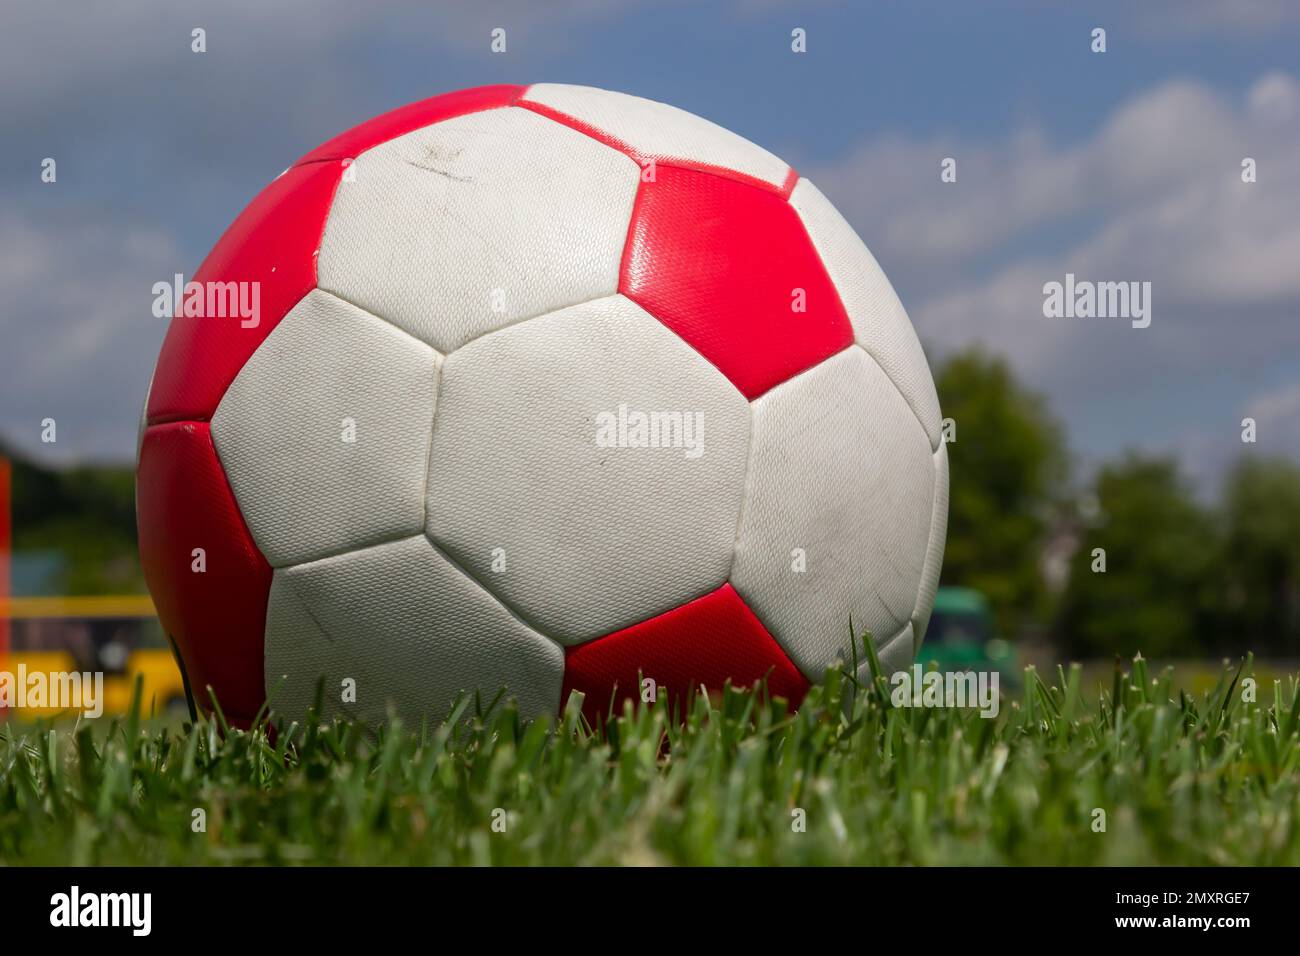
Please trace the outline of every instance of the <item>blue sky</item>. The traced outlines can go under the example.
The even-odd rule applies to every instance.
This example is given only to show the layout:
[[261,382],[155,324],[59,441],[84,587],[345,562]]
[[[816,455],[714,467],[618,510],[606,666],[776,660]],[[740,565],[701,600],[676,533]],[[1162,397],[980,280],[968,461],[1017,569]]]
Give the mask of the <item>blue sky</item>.
[[[320,0],[139,3],[8,5],[0,33],[0,343],[0,436],[46,459],[130,459],[139,407],[164,329],[150,313],[152,283],[193,269],[238,210],[273,176],[313,145],[377,112],[447,90],[496,82],[572,82],[611,88],[673,103],[733,129],[791,161],[841,207],[891,276],[933,359],[974,343],[1008,357],[1024,380],[1044,394],[1084,466],[1133,448],[1177,454],[1204,490],[1241,451],[1238,422],[1247,414],[1260,420],[1259,453],[1300,453],[1300,3],[1266,0],[1070,4],[1049,2],[643,2],[612,0],[346,4]],[[1083,278],[1153,282],[1153,325],[1043,319],[1041,287],[1069,270]],[[937,166],[945,155],[958,158],[958,183],[940,184]],[[40,419],[59,421],[58,445],[40,445]],[[489,53],[489,29],[507,29],[508,53]],[[1239,182],[1243,156],[1258,160],[1259,183]],[[790,30],[807,29],[808,53],[790,53]],[[190,29],[207,29],[208,53],[190,52]],[[1107,28],[1108,53],[1088,50],[1094,26]],[[40,183],[40,162],[57,159],[58,183]]]

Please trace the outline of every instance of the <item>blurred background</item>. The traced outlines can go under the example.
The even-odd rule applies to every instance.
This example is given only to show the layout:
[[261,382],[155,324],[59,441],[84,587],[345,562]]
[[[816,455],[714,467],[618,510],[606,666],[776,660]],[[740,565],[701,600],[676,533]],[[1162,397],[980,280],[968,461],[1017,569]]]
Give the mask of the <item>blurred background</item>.
[[[151,314],[153,283],[191,272],[245,202],[301,153],[371,115],[442,91],[496,82],[573,81],[664,100],[712,119],[781,154],[830,196],[872,248],[912,316],[935,371],[943,413],[955,423],[949,536],[940,598],[923,657],[1004,667],[1078,659],[1104,669],[1118,654],[1179,663],[1193,685],[1207,665],[1250,651],[1282,668],[1300,659],[1300,192],[1293,177],[1300,164],[1300,5],[1279,0],[1096,1],[1085,12],[1043,2],[846,2],[573,0],[367,6],[322,0],[157,2],[122,5],[9,5],[0,34],[0,398],[0,589],[0,650],[118,674],[145,673],[158,706],[179,706],[181,691],[150,610],[135,554],[132,466],[137,419],[166,323]],[[1043,318],[1043,284],[1066,277],[1152,283],[1151,327],[1120,320]],[[506,29],[506,52],[490,52],[492,29]],[[944,159],[956,159],[956,182],[940,181]],[[794,29],[806,31],[806,53],[791,51]]]

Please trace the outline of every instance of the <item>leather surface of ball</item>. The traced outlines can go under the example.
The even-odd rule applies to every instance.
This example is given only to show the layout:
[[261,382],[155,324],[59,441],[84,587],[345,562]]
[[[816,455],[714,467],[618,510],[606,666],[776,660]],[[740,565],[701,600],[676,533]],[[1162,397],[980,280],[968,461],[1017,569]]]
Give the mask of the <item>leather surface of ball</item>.
[[829,666],[849,658],[850,627],[870,632],[886,671],[910,664],[930,616],[944,547],[948,475],[933,379],[905,310],[867,247],[816,187],[771,153],[697,116],[634,96],[583,87],[544,84],[474,88],[415,103],[366,122],[305,155],[253,199],[191,278],[200,290],[255,289],[256,317],[176,313],[161,351],[142,423],[137,492],[142,563],[157,609],[202,707],[210,685],[228,718],[246,724],[269,697],[274,713],[300,718],[323,680],[326,711],[373,720],[445,716],[457,693],[508,691],[526,716],[557,712],[575,689],[597,717],[615,695],[638,694],[641,679],[674,696],[766,679],[770,692],[796,703]]

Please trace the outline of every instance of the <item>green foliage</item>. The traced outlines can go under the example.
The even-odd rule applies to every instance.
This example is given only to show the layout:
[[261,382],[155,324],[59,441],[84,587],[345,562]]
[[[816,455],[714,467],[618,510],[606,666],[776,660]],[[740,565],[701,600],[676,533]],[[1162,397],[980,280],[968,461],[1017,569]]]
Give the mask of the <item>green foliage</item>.
[[62,580],[57,583],[58,590],[64,594],[141,593],[145,587],[137,557],[133,469],[121,466],[85,466],[64,470],[49,469],[14,458],[12,495],[13,545],[15,551],[53,551],[62,555],[67,565]]
[[948,532],[942,583],[977,588],[989,598],[1001,633],[1015,637],[1031,619],[1043,616],[1045,591],[1038,563],[1055,502],[1064,487],[1067,459],[1060,426],[1046,413],[1043,400],[1020,387],[1004,361],[975,350],[955,355],[938,370],[936,385],[944,415],[957,423],[956,441],[948,445],[951,480]]
[[[1061,631],[1073,653],[1082,656],[1135,653],[1140,647],[1153,656],[1188,656],[1210,650],[1218,635],[1213,625],[1223,587],[1221,548],[1212,515],[1195,501],[1180,479],[1175,461],[1130,455],[1124,461],[1102,467],[1095,484],[1099,513],[1082,534],[1061,608]],[[1094,549],[1104,549],[1105,573],[1094,571]]]
[[1290,657],[1300,656],[1300,465],[1285,459],[1244,459],[1230,472],[1225,486],[1223,512],[1225,547],[1222,569],[1227,581],[1223,628],[1231,638],[1256,638],[1273,652]]
[[[1229,474],[1221,500],[1212,506],[1199,503],[1181,479],[1174,461],[1131,454],[1100,469],[1089,487],[1099,512],[1083,521],[1075,514],[1062,431],[1038,397],[1020,387],[1004,361],[973,350],[955,355],[939,368],[936,382],[944,414],[956,422],[958,440],[948,445],[951,474],[950,513],[942,583],[979,589],[990,599],[1001,635],[1014,638],[1029,628],[1047,631],[1074,656],[1131,654],[1139,647],[1155,657],[1185,657],[1249,645],[1276,657],[1300,656],[1300,465],[1285,459],[1243,458]],[[1077,536],[1064,593],[1054,598],[1047,593],[1041,567],[1045,543]],[[1094,548],[1105,549],[1106,573],[1093,572]]]
[[[1171,673],[1152,678],[1141,658],[1088,702],[1079,668],[1058,672],[1050,687],[1029,668],[1019,700],[1003,699],[999,717],[983,720],[973,710],[892,708],[883,678],[864,688],[843,673],[830,673],[795,715],[753,693],[728,689],[713,703],[699,697],[682,726],[670,722],[664,705],[627,710],[602,733],[588,731],[572,703],[561,720],[523,723],[509,704],[486,718],[464,699],[446,723],[409,730],[396,723],[373,732],[348,722],[231,732],[205,720],[179,731],[143,727],[138,716],[101,726],[0,728],[0,862],[15,864],[383,863],[448,864],[1299,864],[1300,848],[1300,682],[1293,676],[1246,696],[1249,661],[1225,670],[1216,689],[1196,700],[1173,686]],[[196,808],[206,812],[206,832],[192,829]],[[806,813],[806,832],[795,832],[796,810]],[[504,811],[505,832],[492,831],[496,811]],[[1094,832],[1098,809],[1105,811],[1105,832]]]

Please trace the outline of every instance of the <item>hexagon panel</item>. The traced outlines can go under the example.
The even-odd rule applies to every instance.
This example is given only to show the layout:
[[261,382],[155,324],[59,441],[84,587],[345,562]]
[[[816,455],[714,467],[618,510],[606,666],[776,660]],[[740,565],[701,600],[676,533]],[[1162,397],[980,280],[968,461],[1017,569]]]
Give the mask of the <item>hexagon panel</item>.
[[646,312],[622,296],[612,296],[547,315],[486,336],[446,358],[430,457],[427,532],[435,543],[531,624],[565,645],[582,642],[654,616],[719,587],[727,577],[743,487],[749,424],[748,404],[714,367]]
[[836,659],[849,659],[850,617],[857,635],[869,629],[879,647],[911,623],[929,540],[933,507],[934,471],[928,439],[908,405],[878,365],[862,349],[854,346],[763,396],[753,406],[752,454],[731,582],[808,679],[817,681]]
[[[516,699],[525,718],[558,710],[564,655],[560,647],[527,627],[438,553],[423,535],[274,572],[267,615],[265,675],[266,690],[278,712],[303,714],[314,698],[318,679],[324,678],[326,714],[342,713],[371,722],[385,720],[391,708],[404,715],[446,716],[457,693],[482,691],[484,708],[503,686]],[[345,679],[354,681],[355,701],[344,700]]]
[[288,314],[241,370],[218,407],[212,423],[213,441],[254,539],[272,566],[282,567],[416,533],[422,528],[424,479],[441,357],[432,349],[393,326],[328,293],[316,289]]
[[618,267],[639,178],[639,168],[630,158],[582,134],[524,109],[508,107],[459,116],[412,132],[365,151],[350,167],[330,211],[318,264],[319,286],[385,318],[446,354],[488,331],[617,291]]

